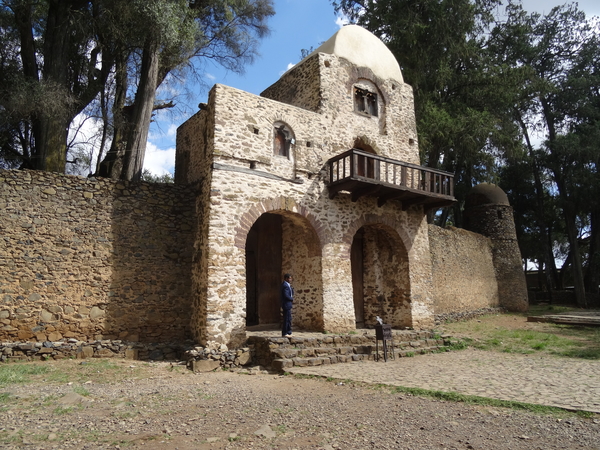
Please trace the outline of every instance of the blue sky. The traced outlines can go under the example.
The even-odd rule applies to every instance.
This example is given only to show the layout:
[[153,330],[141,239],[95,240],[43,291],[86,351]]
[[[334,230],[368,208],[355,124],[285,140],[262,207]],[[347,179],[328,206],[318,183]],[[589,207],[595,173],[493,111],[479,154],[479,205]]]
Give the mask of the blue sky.
[[[216,66],[209,64],[203,72],[203,79],[208,87],[218,83],[228,85],[257,95],[277,80],[290,66],[300,61],[301,49],[315,48],[338,30],[341,25],[340,19],[336,16],[329,0],[274,0],[275,16],[270,19],[269,24],[272,31],[270,35],[261,41],[259,50],[260,54],[255,63],[247,67],[244,75],[229,73]],[[207,101],[208,89],[191,85],[192,95],[186,99],[181,99],[178,110],[174,112],[161,114],[151,128],[144,164],[145,168],[158,175],[168,172],[173,173],[174,164],[176,128],[196,112],[198,103]],[[565,3],[557,0],[523,0],[524,8],[528,11],[549,12],[552,7]],[[600,16],[600,0],[580,0],[578,5],[589,16]]]

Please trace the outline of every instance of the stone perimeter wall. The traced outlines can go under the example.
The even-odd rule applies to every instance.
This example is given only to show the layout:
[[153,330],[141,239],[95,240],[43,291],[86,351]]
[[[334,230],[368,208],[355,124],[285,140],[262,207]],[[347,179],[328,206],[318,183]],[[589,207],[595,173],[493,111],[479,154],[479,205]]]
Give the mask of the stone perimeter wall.
[[463,229],[453,228],[443,228],[433,225],[429,225],[429,242],[432,265],[434,308],[436,316],[461,312],[473,311],[484,308],[493,308],[499,306],[498,285],[494,268],[491,240],[481,235]]
[[189,187],[144,183],[135,184],[111,180],[76,177],[44,172],[16,171],[0,171],[0,341],[57,341],[70,338],[85,341],[120,339],[135,342],[170,342],[190,339],[191,291],[191,265],[196,219],[194,209],[196,193]]
[[[116,340],[135,342],[181,342],[191,339],[190,318],[193,313],[192,299],[198,297],[198,292],[192,292],[192,278],[201,275],[191,267],[196,236],[194,206],[199,192],[191,187],[142,183],[133,185],[109,180],[98,180],[33,171],[0,171],[0,341],[38,342]],[[436,315],[469,311],[498,306],[498,291],[493,267],[490,240],[478,234],[459,229],[444,229],[431,225],[428,230],[433,278],[434,311]],[[367,216],[355,226],[375,220]],[[142,350],[144,360],[152,350]]]

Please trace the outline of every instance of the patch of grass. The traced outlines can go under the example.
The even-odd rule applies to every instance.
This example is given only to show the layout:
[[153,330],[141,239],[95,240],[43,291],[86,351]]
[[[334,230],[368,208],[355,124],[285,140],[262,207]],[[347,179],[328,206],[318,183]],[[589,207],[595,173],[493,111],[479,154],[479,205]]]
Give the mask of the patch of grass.
[[199,389],[196,394],[197,396],[198,397],[203,400],[209,400],[213,398],[214,396],[215,395],[205,393],[205,392],[200,389]]
[[277,425],[274,430],[277,434],[284,434],[288,431],[287,430],[286,426],[282,424],[283,425]]
[[450,341],[449,345],[445,345],[445,351],[450,351],[448,350],[456,351],[463,350],[469,347],[472,341],[471,339],[467,338],[462,338],[464,339],[454,340],[454,339]]
[[49,405],[57,401],[59,397],[56,395],[48,395],[42,399],[42,406],[51,406]]
[[392,394],[403,393],[417,396],[433,398],[441,400],[493,407],[498,407],[522,410],[539,414],[556,415],[574,414],[583,417],[589,418],[595,416],[593,413],[582,411],[571,412],[560,408],[513,401],[502,400],[463,394],[407,387],[395,386],[386,386]]
[[12,397],[10,393],[3,392],[1,393],[0,394],[0,405],[3,405],[8,403],[11,401],[11,397]]
[[86,360],[79,363],[71,360],[66,360],[59,362],[18,362],[6,364],[0,364],[0,387],[12,384],[40,381],[63,384],[68,382],[83,383],[91,379],[96,383],[111,383],[135,376],[139,374],[140,368],[131,368],[106,359],[97,359],[95,360]]
[[86,397],[90,396],[90,393],[85,387],[81,386],[77,386],[73,388],[73,390],[74,392],[82,396]]
[[525,315],[529,316],[549,314],[559,314],[567,311],[571,311],[575,308],[557,305],[531,305]]
[[[311,379],[320,378],[314,375],[312,375],[297,373],[299,374],[291,374],[292,375],[297,378],[302,379]],[[290,374],[286,372],[286,374],[290,375]]]
[[45,381],[63,384],[69,382],[70,378],[70,374],[66,372],[64,372],[58,369],[52,368],[52,370],[50,370],[45,378]]
[[0,431],[0,443],[13,443],[22,442],[23,437],[24,433],[22,430],[18,430],[18,431],[11,433],[7,431]]
[[600,328],[546,323],[525,322],[524,317],[565,311],[573,308],[546,305],[532,307],[529,312],[518,314],[496,314],[483,316],[467,321],[443,325],[445,332],[451,335],[468,336],[463,341],[473,347],[483,350],[522,354],[540,353],[557,356],[600,360]]
[[16,363],[0,364],[0,386],[9,386],[7,385],[31,382],[33,377],[41,374],[45,374],[49,372],[49,366],[38,363],[26,363],[14,362]]
[[70,413],[74,411],[75,408],[73,407],[69,407],[57,406],[53,411],[54,414],[59,415],[65,415]]

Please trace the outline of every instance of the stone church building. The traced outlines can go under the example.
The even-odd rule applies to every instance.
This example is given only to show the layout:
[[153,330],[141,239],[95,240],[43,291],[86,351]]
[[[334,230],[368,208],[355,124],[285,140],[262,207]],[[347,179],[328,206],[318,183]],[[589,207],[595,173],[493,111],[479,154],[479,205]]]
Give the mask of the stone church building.
[[[434,323],[434,278],[426,214],[429,209],[451,205],[454,200],[452,174],[420,166],[412,88],[404,83],[399,64],[382,41],[358,25],[345,26],[319,48],[287,72],[259,96],[222,85],[215,85],[199,112],[178,128],[175,176],[175,183],[198,184],[198,225],[193,272],[194,301],[192,322],[196,339],[236,342],[250,326],[279,323],[279,288],[283,273],[293,273],[296,296],[293,327],[312,331],[344,332],[375,324],[377,315],[394,327],[430,328]],[[494,300],[482,306],[498,306],[498,290]],[[520,271],[520,256],[511,260]],[[468,304],[471,294],[466,286],[464,292]]]
[[142,343],[222,343],[234,348],[243,344],[248,329],[269,327],[276,334],[280,321],[279,290],[284,272],[294,274],[295,298],[293,321],[294,330],[344,332],[375,325],[377,315],[393,327],[432,328],[436,318],[500,306],[519,311],[527,308],[527,294],[511,209],[505,194],[497,187],[483,184],[475,187],[466,201],[464,214],[469,230],[429,226],[425,217],[429,210],[454,204],[453,175],[420,166],[411,86],[405,85],[399,65],[384,44],[365,29],[347,25],[258,96],[222,85],[213,86],[207,103],[178,129],[174,185],[81,177],[27,170],[0,170],[0,342],[74,342],[99,340]]

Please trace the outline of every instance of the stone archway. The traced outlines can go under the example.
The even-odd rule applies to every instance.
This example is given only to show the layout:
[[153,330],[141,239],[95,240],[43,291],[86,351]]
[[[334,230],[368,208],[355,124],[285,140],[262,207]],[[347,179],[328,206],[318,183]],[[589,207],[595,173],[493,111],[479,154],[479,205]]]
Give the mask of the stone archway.
[[295,299],[293,318],[294,327],[308,330],[321,331],[323,327],[323,292],[320,242],[315,230],[307,218],[286,210],[273,210],[261,215],[248,231],[245,248],[246,258],[246,325],[274,328],[280,324],[279,290],[282,280],[283,273],[292,273],[294,277]]
[[375,325],[377,316],[381,317],[385,323],[397,327],[406,327],[412,325],[412,318],[410,294],[409,260],[407,251],[398,233],[391,227],[381,224],[367,224],[358,229],[354,236],[351,249],[351,258],[354,304],[357,327],[367,327]]

